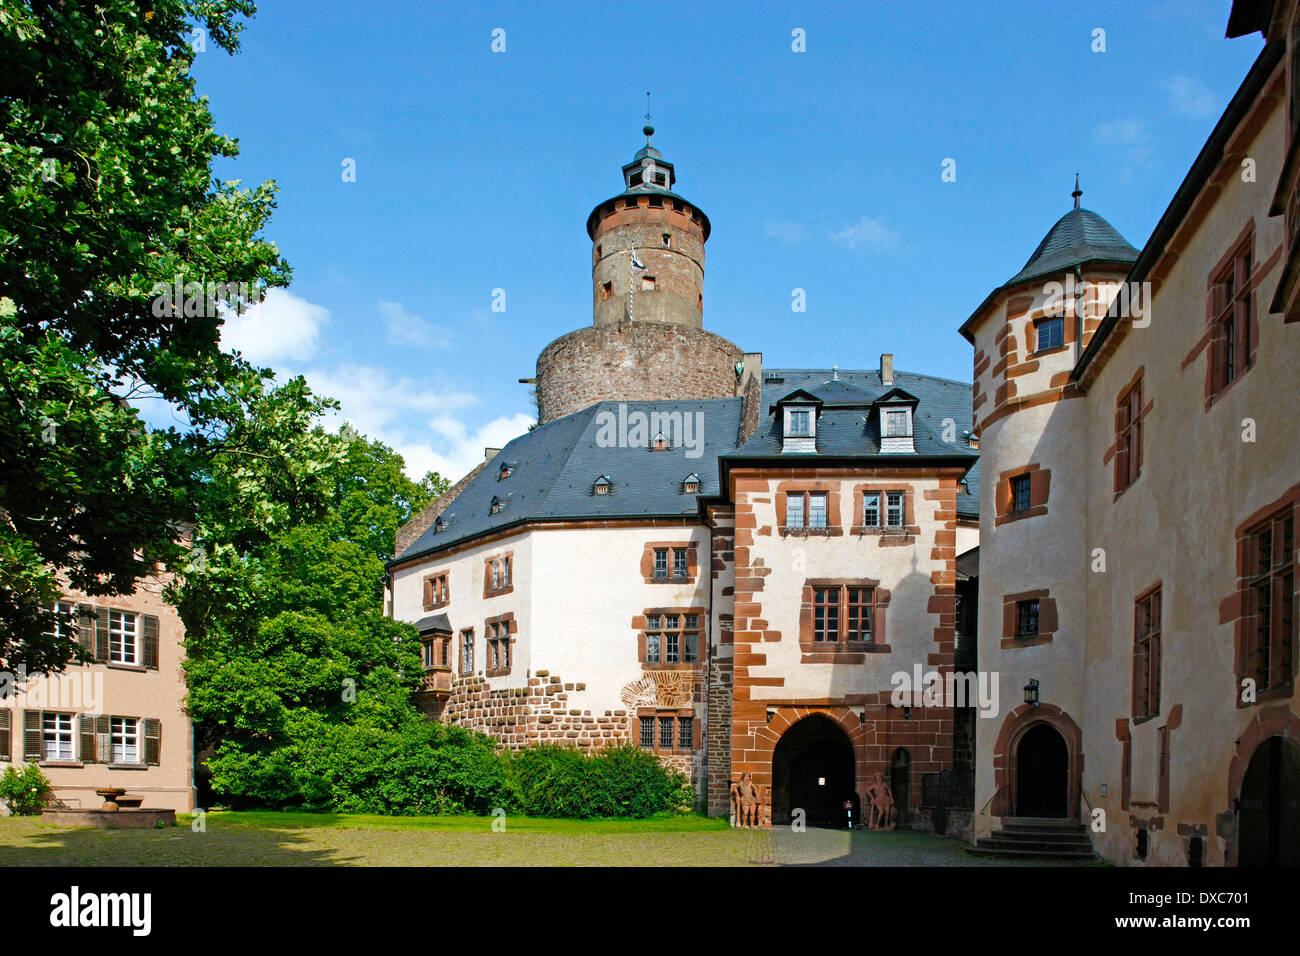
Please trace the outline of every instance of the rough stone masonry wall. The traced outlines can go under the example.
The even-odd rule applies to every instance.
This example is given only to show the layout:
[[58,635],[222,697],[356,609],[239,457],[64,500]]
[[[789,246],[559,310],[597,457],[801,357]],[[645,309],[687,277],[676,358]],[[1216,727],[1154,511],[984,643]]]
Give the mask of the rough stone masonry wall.
[[[459,677],[453,681],[443,718],[449,722],[490,735],[512,750],[538,744],[562,744],[585,749],[632,743],[632,722],[627,709],[604,710],[600,712],[570,706],[570,693],[585,691],[586,684],[567,682],[545,670],[539,670],[527,680],[527,687],[494,689],[481,677]],[[702,763],[698,751],[692,754],[659,754],[660,763],[687,776],[701,801]]]
[[444,717],[449,721],[490,735],[513,749],[540,743],[566,743],[581,747],[603,746],[628,742],[630,724],[626,710],[606,710],[595,716],[590,709],[569,707],[569,693],[585,691],[585,683],[564,683],[560,676],[540,670],[527,679],[527,687],[491,689],[487,680],[479,677],[459,677],[453,681]]
[[543,424],[606,400],[637,401],[714,399],[735,397],[737,379],[734,366],[743,359],[743,350],[725,338],[705,330],[686,326],[637,322],[630,325],[581,328],[557,339],[544,348],[537,359],[537,388],[539,420]]

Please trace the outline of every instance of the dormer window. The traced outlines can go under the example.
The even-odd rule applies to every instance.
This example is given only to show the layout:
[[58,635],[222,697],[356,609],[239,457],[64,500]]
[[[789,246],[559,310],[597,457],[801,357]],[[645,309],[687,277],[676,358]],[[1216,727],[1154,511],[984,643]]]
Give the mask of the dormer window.
[[668,440],[664,434],[661,432],[655,436],[651,451],[666,451],[670,450]]
[[883,412],[884,420],[884,426],[883,437],[890,438],[899,437],[897,438],[911,437],[912,433],[910,409],[904,408],[888,409]]
[[490,514],[494,515],[499,513],[504,510],[506,504],[506,500],[495,496],[491,499],[490,506]]
[[816,426],[822,403],[816,395],[801,389],[787,395],[772,406],[772,411],[780,428],[782,440],[782,453],[816,453]]
[[697,474],[692,473],[685,478],[683,482],[683,494],[698,494],[700,490],[700,480]]
[[612,484],[608,476],[601,475],[595,482],[593,486],[593,495],[609,495],[611,492]]
[[514,470],[513,466],[507,463],[503,463],[500,467],[498,475],[498,481],[508,478],[512,474]]
[[435,534],[439,534],[445,531],[451,516],[445,518],[441,515],[435,518],[433,529]]
[[880,450],[882,454],[915,452],[914,433],[914,412],[919,399],[900,388],[894,388],[876,400],[874,404],[877,408],[880,439]]

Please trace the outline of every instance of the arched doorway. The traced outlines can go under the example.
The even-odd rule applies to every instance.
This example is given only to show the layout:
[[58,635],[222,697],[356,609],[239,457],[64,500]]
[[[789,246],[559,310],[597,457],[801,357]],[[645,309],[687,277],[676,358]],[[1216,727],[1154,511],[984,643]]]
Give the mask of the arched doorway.
[[909,819],[910,797],[910,756],[906,750],[900,747],[895,750],[891,758],[890,773],[890,788],[892,792],[897,810],[897,821],[900,826],[906,824]]
[[1239,866],[1300,866],[1300,747],[1283,737],[1274,736],[1264,740],[1255,750],[1243,778],[1239,804]]
[[854,751],[848,737],[837,723],[821,715],[812,715],[797,722],[782,735],[773,752],[772,820],[774,824],[789,823],[793,809],[804,809],[807,824],[841,826],[847,822],[843,802],[850,799],[854,807],[854,821],[858,822],[860,809],[857,793]]
[[1069,758],[1066,741],[1054,727],[1047,723],[1038,723],[1026,731],[1019,740],[1016,752],[1016,816],[1066,818],[1067,814],[1068,798]]

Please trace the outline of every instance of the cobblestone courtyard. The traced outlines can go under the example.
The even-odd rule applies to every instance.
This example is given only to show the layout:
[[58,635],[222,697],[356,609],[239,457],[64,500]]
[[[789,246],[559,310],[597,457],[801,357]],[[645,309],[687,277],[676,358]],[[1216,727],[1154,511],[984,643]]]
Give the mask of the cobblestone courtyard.
[[[212,866],[386,866],[444,865],[525,866],[746,866],[799,865],[862,866],[946,866],[1027,865],[973,858],[963,851],[963,842],[919,832],[874,833],[811,828],[799,834],[783,828],[772,831],[746,831],[702,827],[674,832],[637,831],[635,823],[609,824],[560,821],[563,832],[539,832],[526,826],[493,833],[490,820],[462,819],[451,825],[420,828],[407,821],[352,823],[345,819],[323,826],[311,824],[241,824],[213,817],[205,832],[194,832],[188,823],[166,829],[127,831],[54,828],[26,819],[0,819],[0,866],[139,865]],[[553,821],[527,821],[532,826]]]

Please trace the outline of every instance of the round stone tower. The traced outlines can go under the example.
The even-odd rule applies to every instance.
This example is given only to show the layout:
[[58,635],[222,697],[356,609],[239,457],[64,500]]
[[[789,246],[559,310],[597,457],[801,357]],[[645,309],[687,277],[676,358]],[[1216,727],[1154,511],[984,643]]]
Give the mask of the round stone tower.
[[545,423],[603,400],[685,400],[736,396],[744,354],[737,345],[702,328],[705,244],[711,231],[707,215],[672,190],[676,180],[674,166],[649,142],[655,130],[646,126],[646,143],[622,169],[625,191],[599,204],[587,218],[587,231],[592,240],[593,325],[562,336],[544,348],[538,358],[536,381],[540,422]]

